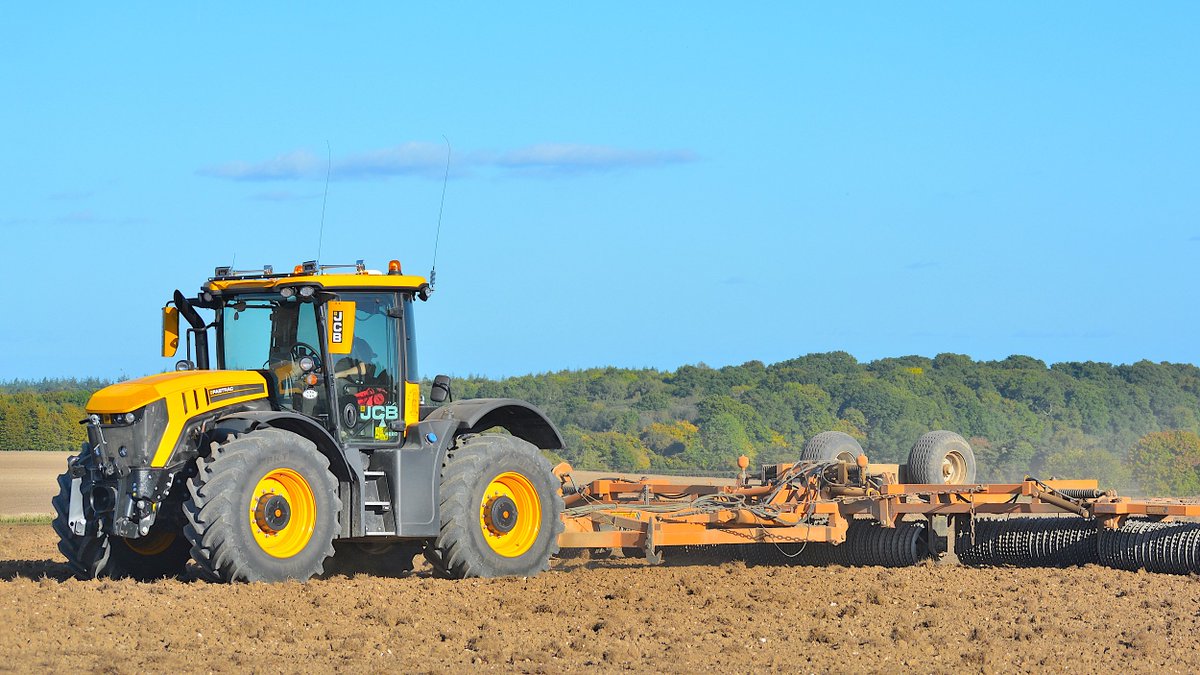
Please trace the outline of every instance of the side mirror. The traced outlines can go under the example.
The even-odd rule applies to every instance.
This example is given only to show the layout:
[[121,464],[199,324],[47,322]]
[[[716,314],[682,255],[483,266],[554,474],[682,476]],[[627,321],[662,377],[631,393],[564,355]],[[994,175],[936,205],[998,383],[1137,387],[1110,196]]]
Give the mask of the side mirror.
[[162,311],[162,357],[167,358],[174,357],[177,353],[179,341],[179,312],[177,308],[170,305],[165,305]]
[[431,401],[438,403],[444,402],[448,398],[453,401],[450,385],[450,378],[445,375],[437,375],[432,382],[430,397]]

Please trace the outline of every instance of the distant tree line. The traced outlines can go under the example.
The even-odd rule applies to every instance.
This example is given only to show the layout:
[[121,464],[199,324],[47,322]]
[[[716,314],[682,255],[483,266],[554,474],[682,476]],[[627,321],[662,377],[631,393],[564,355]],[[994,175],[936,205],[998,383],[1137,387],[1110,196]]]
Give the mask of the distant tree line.
[[[963,355],[941,354],[934,358],[911,356],[860,363],[847,353],[835,352],[809,355],[770,365],[755,361],[730,367],[685,366],[673,371],[603,368],[532,375],[493,380],[471,376],[454,381],[455,398],[506,397],[525,399],[541,407],[562,428],[568,447],[558,454],[578,468],[674,473],[731,471],[738,454],[749,455],[755,464],[794,460],[807,437],[826,430],[840,430],[857,437],[875,462],[903,462],[913,442],[925,431],[947,428],[968,437],[977,455],[980,481],[1017,481],[1027,473],[1042,477],[1096,477],[1107,487],[1156,494],[1200,494],[1200,368],[1189,364],[1139,362],[1128,366],[1092,362],[1047,364],[1023,355],[996,361],[975,361]],[[97,380],[0,383],[0,449],[74,450],[85,437],[79,422],[89,394],[104,383]]]
[[74,380],[48,379],[39,381],[18,381],[0,384],[0,450],[27,450],[76,451],[87,438],[85,428],[78,423],[85,417],[85,406],[92,392],[110,383],[96,379]]
[[721,368],[691,365],[668,371],[605,368],[534,375],[497,380],[470,378],[456,380],[455,393],[459,397],[502,396],[527,399],[543,408],[563,429],[568,448],[560,454],[578,468],[675,472],[728,470],[739,453],[759,464],[794,460],[807,437],[826,430],[841,430],[857,438],[875,462],[904,462],[914,441],[927,430],[949,429],[968,437],[976,453],[981,481],[1018,481],[1027,473],[1042,477],[1097,477],[1105,486],[1158,494],[1200,494],[1200,368],[1189,364],[1139,362],[1128,366],[1093,362],[1047,364],[1028,356],[1013,356],[1000,361],[975,361],[963,355],[912,356],[861,363],[845,352],[809,355],[769,365],[757,361]]

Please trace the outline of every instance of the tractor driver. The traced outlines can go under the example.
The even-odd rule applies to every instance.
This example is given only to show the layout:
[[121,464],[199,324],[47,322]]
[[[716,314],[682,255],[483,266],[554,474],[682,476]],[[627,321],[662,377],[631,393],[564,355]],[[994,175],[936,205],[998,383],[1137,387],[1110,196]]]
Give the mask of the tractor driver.
[[350,355],[339,360],[334,374],[336,378],[347,380],[355,384],[363,385],[367,383],[368,379],[374,376],[378,367],[377,355],[366,340],[356,335],[353,340]]

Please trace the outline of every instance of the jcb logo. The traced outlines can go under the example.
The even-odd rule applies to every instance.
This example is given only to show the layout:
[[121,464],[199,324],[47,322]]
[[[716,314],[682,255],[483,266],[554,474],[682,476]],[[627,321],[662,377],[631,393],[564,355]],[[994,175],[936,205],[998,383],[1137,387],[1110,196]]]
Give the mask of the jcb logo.
[[339,301],[335,300],[329,302],[327,308],[326,324],[328,347],[331,354],[351,354],[354,337],[355,325],[355,303],[351,301]]
[[364,421],[387,421],[399,419],[399,410],[397,405],[377,405],[375,406],[360,406],[360,419]]
[[331,326],[331,342],[334,344],[341,344],[343,341],[343,313],[340,309],[332,313]]

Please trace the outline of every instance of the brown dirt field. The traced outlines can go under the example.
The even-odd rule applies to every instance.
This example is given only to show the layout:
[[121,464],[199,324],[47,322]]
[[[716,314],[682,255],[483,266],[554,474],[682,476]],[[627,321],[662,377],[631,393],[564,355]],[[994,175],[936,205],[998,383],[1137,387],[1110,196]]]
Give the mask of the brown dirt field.
[[51,500],[57,493],[56,477],[65,470],[67,459],[73,453],[57,452],[10,452],[0,452],[0,516],[43,514],[53,514]]
[[1094,566],[1069,570],[977,569],[923,566],[901,570],[758,566],[695,556],[654,568],[626,559],[557,561],[553,571],[530,579],[446,581],[431,578],[421,570],[409,577],[335,577],[306,583],[217,585],[196,581],[81,581],[69,579],[48,526],[0,526],[0,671],[79,671],[436,672],[481,668],[528,672],[641,670],[671,672],[702,670],[816,672],[1200,671],[1200,582],[1195,578],[1123,572]]

